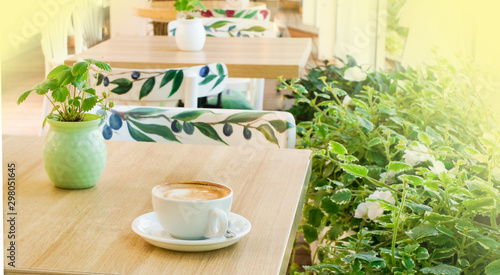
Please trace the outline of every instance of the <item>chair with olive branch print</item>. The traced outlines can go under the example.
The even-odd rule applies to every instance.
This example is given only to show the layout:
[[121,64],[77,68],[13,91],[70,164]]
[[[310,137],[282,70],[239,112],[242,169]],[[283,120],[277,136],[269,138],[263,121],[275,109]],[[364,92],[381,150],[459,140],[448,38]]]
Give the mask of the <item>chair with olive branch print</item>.
[[210,18],[234,18],[249,19],[265,21],[270,21],[270,9],[208,9],[205,11],[200,10],[194,13],[194,17]]
[[198,144],[232,146],[252,146],[256,148],[295,148],[295,122],[293,117],[289,112],[220,109],[191,109],[187,108],[139,106],[117,106],[106,113],[105,118],[99,127],[105,139],[110,140],[154,142],[169,142],[187,144]]
[[175,106],[181,99],[184,103],[184,107],[198,108],[198,98],[218,95],[224,90],[227,80],[227,67],[223,64],[217,63],[206,65],[175,69],[160,69],[140,70],[113,68],[112,73],[95,70],[91,75],[91,83],[95,83],[96,92],[109,92],[110,96],[116,105],[170,106]]
[[[207,37],[241,37],[264,38],[276,38],[278,34],[277,28],[273,22],[236,18],[203,18],[202,22],[205,28]],[[247,98],[251,103],[254,109],[261,110],[263,106],[264,84],[264,79],[233,78],[228,79],[228,88],[247,93]],[[174,37],[177,28],[178,22],[176,21],[169,22],[169,35]]]

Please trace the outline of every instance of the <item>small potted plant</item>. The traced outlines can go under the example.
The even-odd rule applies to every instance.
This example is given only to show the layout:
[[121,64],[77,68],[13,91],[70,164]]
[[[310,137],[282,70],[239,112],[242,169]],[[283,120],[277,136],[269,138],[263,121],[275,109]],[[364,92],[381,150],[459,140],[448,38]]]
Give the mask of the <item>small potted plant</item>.
[[206,34],[205,29],[200,18],[195,18],[194,15],[195,8],[199,8],[206,12],[206,9],[200,0],[176,0],[174,6],[177,12],[178,26],[175,35],[176,43],[180,50],[189,51],[198,51],[203,48],[206,38]]
[[88,113],[99,103],[105,111],[114,106],[108,99],[109,93],[103,92],[102,95],[97,95],[95,89],[90,85],[89,75],[92,71],[91,67],[95,66],[98,76],[100,70],[111,71],[111,67],[103,62],[91,59],[85,59],[85,61],[79,62],[73,66],[61,65],[55,68],[48,74],[46,79],[21,95],[17,103],[22,103],[32,92],[44,96],[52,104],[52,109],[43,122],[43,127],[47,121],[50,127],[43,144],[43,160],[46,172],[53,183],[58,187],[69,189],[80,189],[92,187],[96,184],[102,175],[107,157],[106,144],[98,128],[103,116]]

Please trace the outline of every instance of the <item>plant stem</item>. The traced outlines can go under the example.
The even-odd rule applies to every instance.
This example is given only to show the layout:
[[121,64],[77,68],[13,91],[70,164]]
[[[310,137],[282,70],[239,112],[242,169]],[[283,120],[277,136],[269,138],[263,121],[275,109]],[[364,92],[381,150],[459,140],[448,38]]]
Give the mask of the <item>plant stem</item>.
[[394,222],[394,231],[392,240],[391,251],[392,264],[394,267],[396,263],[395,260],[395,249],[396,241],[398,230],[400,219],[404,208],[407,190],[406,188],[407,186],[407,180],[403,180],[403,190],[402,199],[399,208],[396,218]]

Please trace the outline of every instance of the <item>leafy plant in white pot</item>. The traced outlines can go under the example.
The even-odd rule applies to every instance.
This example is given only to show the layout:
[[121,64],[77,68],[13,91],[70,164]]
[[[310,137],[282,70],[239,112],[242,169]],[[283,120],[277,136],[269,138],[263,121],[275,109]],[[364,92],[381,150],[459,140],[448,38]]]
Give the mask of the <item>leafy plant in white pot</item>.
[[104,139],[98,128],[103,116],[87,113],[99,103],[105,111],[114,106],[112,102],[108,102],[109,93],[103,92],[101,96],[92,88],[88,77],[92,66],[96,65],[99,76],[99,70],[111,71],[111,67],[103,62],[91,59],[85,59],[85,61],[79,62],[73,66],[61,65],[55,68],[48,74],[46,79],[21,95],[17,103],[21,103],[33,92],[46,97],[52,105],[53,109],[44,121],[50,123],[50,128],[44,140],[43,149],[43,160],[46,172],[52,182],[58,187],[68,189],[80,189],[92,187],[98,182],[103,173],[107,158],[107,152]]
[[206,38],[206,34],[205,29],[200,18],[195,18],[193,15],[193,11],[198,7],[205,11],[207,10],[200,0],[177,0],[174,4],[175,8],[177,12],[178,26],[175,33],[175,37],[176,43],[179,49],[186,51],[200,51],[203,47],[205,43]]

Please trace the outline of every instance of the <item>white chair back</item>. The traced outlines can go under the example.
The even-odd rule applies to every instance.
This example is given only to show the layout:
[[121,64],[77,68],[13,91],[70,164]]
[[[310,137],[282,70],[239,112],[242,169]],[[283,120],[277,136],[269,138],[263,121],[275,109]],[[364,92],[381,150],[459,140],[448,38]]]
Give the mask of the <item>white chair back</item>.
[[117,68],[113,68],[113,72],[100,72],[96,71],[91,74],[91,83],[96,85],[96,91],[99,92],[110,90],[116,105],[170,106],[174,106],[179,100],[183,100],[186,107],[197,108],[197,98],[217,95],[223,91],[227,82],[227,67],[223,64],[217,63],[207,65],[176,69],[142,70],[137,70]]
[[[276,29],[273,22],[248,19],[234,18],[202,18],[202,23],[205,28],[207,37],[277,37]],[[175,20],[169,23],[168,28],[168,32],[169,36],[174,36],[179,22]]]
[[271,111],[256,111],[224,109],[198,109],[128,106],[117,106],[106,113],[106,118],[100,127],[105,139],[110,140],[133,141],[168,142],[187,144],[200,144],[230,146],[248,146],[270,148],[295,148],[295,122],[293,117],[289,112]]
[[82,52],[98,43],[102,40],[103,34],[104,15],[103,0],[82,0],[77,2],[73,14],[73,21],[75,32],[75,53],[77,54]]

